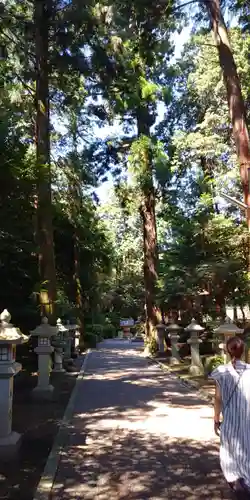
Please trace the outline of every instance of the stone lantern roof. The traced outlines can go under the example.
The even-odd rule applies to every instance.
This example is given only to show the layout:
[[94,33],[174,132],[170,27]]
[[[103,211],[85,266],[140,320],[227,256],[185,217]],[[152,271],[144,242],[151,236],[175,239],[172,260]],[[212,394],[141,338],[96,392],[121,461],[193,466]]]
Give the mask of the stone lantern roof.
[[75,330],[81,327],[80,326],[80,325],[75,322],[73,322],[71,323],[69,319],[67,322],[67,325],[66,325],[69,330]]
[[238,328],[236,324],[228,317],[226,317],[225,320],[225,322],[215,329],[214,332],[216,334],[230,334],[234,335],[241,334],[244,332],[244,329],[242,329]]
[[0,318],[0,343],[3,344],[19,344],[24,343],[28,341],[29,337],[21,333],[19,329],[14,326],[10,323],[11,317],[11,316],[7,309],[6,309],[1,313]]
[[171,333],[169,334],[178,332],[183,328],[176,323],[173,322],[166,326],[166,327],[167,332]]
[[57,326],[51,326],[48,322],[48,318],[46,317],[42,317],[41,324],[31,331],[31,335],[33,336],[42,337],[47,337],[49,338],[58,334],[58,330]]
[[57,328],[60,334],[65,333],[69,331],[69,327],[70,325],[65,326],[62,322],[62,321],[59,317],[57,320]]
[[193,332],[200,333],[204,331],[204,328],[196,322],[197,321],[193,318],[191,321],[191,322],[185,329],[186,332]]
[[156,326],[156,329],[166,329],[166,325],[162,323],[158,323]]

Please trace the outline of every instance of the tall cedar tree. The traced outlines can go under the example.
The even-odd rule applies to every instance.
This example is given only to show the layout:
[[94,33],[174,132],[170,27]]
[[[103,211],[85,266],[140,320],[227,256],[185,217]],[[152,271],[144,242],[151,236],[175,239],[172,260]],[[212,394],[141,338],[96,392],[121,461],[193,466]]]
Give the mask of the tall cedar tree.
[[51,0],[35,0],[34,7],[35,42],[36,64],[36,140],[37,162],[36,168],[37,180],[37,222],[36,233],[39,256],[39,267],[42,290],[40,293],[40,304],[42,314],[50,317],[53,322],[55,319],[56,289],[56,273],[54,253],[54,244],[52,214],[51,185],[50,139],[49,93],[49,27],[51,18],[52,6]]
[[[250,202],[249,180],[250,158],[250,149],[249,134],[247,124],[245,106],[241,89],[241,85],[237,71],[237,69],[232,51],[226,25],[222,13],[220,0],[204,0],[208,11],[216,45],[218,50],[219,59],[227,92],[227,96],[231,121],[232,123],[233,131],[240,168],[240,172],[244,197],[244,201],[247,206],[246,215],[250,240]],[[248,271],[250,274],[250,241],[248,243]]]
[[[170,40],[170,33],[174,28],[176,20],[172,14],[174,2],[170,0],[165,5],[159,2],[153,4],[148,0],[142,2],[134,2],[128,5],[120,2],[113,6],[115,14],[112,20],[113,25],[107,34],[108,40],[105,48],[109,56],[109,69],[102,78],[104,96],[110,104],[114,113],[122,119],[124,129],[129,129],[131,135],[125,137],[125,141],[119,151],[127,151],[132,166],[133,176],[136,186],[135,190],[142,222],[144,242],[144,280],[145,292],[146,336],[152,337],[157,322],[156,307],[156,288],[158,276],[158,256],[155,205],[156,201],[154,179],[154,153],[156,141],[151,129],[155,122],[157,101],[164,100],[162,89],[167,87],[168,61],[172,54],[172,48]],[[130,150],[126,149],[126,145],[130,145]],[[133,135],[136,128],[137,134]]]

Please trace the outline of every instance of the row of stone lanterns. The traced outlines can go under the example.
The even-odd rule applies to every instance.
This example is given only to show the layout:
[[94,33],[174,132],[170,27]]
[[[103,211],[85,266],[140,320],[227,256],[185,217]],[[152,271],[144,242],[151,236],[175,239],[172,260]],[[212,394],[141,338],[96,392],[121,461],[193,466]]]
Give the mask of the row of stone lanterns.
[[[189,370],[192,375],[197,376],[204,374],[204,369],[200,354],[200,345],[202,342],[200,335],[205,329],[197,323],[195,319],[192,319],[191,323],[183,330],[191,335],[187,342],[190,346],[191,356],[191,364]],[[178,344],[180,336],[179,334],[182,329],[178,324],[172,323],[168,325],[161,324],[157,326],[159,353],[164,352],[164,345],[165,331],[167,332],[171,342],[171,353],[170,364],[179,364],[181,360],[180,359]],[[225,322],[213,331],[217,336],[221,337],[221,341],[219,345],[220,353],[223,358],[225,363],[229,361],[226,351],[226,344],[228,339],[232,337],[243,333],[244,330],[239,328],[228,318],[226,318]]]
[[[1,424],[0,429],[0,454],[6,457],[11,453],[17,449],[20,439],[20,435],[12,431],[13,378],[21,370],[22,366],[16,362],[16,345],[27,342],[29,338],[21,333],[19,329],[15,328],[10,322],[11,316],[7,310],[4,310],[0,316],[0,420]],[[67,362],[72,361],[71,354],[71,341],[70,334],[74,333],[73,338],[75,357],[78,353],[79,337],[80,337],[79,326],[68,323],[67,328],[62,324],[61,320],[57,320],[57,326],[50,326],[48,320],[45,316],[40,325],[31,332],[31,336],[38,337],[38,344],[35,350],[38,356],[38,382],[33,392],[35,398],[50,399],[55,388],[50,384],[51,362],[51,354],[55,352],[55,359],[53,372],[63,372],[63,348],[65,347]]]
[[[199,337],[200,333],[204,332],[204,328],[197,323],[195,319],[192,319],[191,323],[184,330],[190,334],[188,341],[188,343],[190,346],[191,356],[191,360],[190,373],[193,375],[200,375],[203,371],[203,366],[200,357],[199,350],[199,346],[202,341]],[[167,332],[170,339],[171,345],[171,353],[170,364],[172,365],[180,363],[180,358],[178,344],[180,336],[179,334],[182,329],[179,325],[174,322],[166,326],[162,324],[158,325],[157,328],[159,351],[164,353],[164,343],[165,331]]]

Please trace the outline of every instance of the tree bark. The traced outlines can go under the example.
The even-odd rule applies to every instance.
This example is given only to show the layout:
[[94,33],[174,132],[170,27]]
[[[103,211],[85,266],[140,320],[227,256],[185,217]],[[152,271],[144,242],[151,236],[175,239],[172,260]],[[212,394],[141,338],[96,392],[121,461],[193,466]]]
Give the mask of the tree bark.
[[69,173],[69,190],[71,201],[72,199],[71,212],[72,224],[74,228],[73,242],[74,248],[74,268],[73,279],[75,295],[74,299],[75,301],[77,312],[77,316],[80,326],[81,335],[83,338],[84,330],[83,299],[80,272],[80,249],[77,224],[77,220],[81,212],[81,190],[79,174],[76,169],[78,164],[77,144],[78,122],[78,117],[79,109],[73,109],[70,118],[73,148],[72,163],[72,169]]
[[[241,85],[233,55],[225,22],[221,11],[220,0],[204,0],[209,14],[215,41],[218,51],[219,59],[226,88],[230,115],[236,147],[237,154],[240,166],[240,172],[242,185],[244,196],[244,201],[248,208],[246,211],[246,217],[249,234],[250,234],[250,200],[249,179],[250,157],[250,148],[249,135],[246,118],[245,106],[241,90]],[[250,272],[250,246],[248,241],[248,272]]]
[[80,324],[80,327],[81,335],[83,335],[83,308],[82,289],[80,275],[80,256],[79,239],[77,233],[77,229],[75,229],[74,236],[73,235],[74,253],[74,271],[73,278],[75,293],[75,300],[77,312],[77,317]]
[[51,8],[50,0],[35,0],[34,5],[35,40],[36,52],[36,142],[37,162],[36,166],[37,186],[37,238],[39,257],[39,269],[41,282],[40,301],[41,313],[49,318],[53,322],[55,321],[56,285],[56,274],[54,252],[54,242],[52,212],[51,179],[50,150],[50,128],[49,105],[49,69],[48,64],[49,48],[48,44],[49,32],[49,23]]
[[[157,276],[158,253],[155,208],[155,191],[153,183],[152,160],[152,152],[148,149],[144,151],[144,175],[146,179],[142,187],[142,202],[140,207],[140,211],[143,228],[144,266],[145,307],[146,317],[146,337],[151,338],[154,336],[157,319],[155,299]],[[150,117],[148,111],[144,108],[137,111],[137,117],[138,138],[143,136],[150,137]]]

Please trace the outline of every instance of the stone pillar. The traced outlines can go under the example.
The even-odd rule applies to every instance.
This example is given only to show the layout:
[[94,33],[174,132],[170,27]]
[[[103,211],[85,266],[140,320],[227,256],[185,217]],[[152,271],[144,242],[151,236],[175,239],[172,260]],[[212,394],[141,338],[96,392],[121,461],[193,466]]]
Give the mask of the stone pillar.
[[157,334],[157,340],[159,351],[159,353],[163,354],[165,351],[164,343],[166,326],[165,324],[159,324],[156,326]]
[[50,376],[52,365],[51,355],[54,349],[51,345],[51,337],[56,335],[57,331],[57,327],[49,325],[47,317],[43,317],[41,323],[35,330],[31,331],[31,335],[38,337],[38,346],[34,349],[38,356],[38,381],[37,385],[33,390],[33,397],[41,399],[51,399],[53,393],[54,387],[50,383]]
[[230,361],[230,357],[226,351],[226,344],[228,340],[228,339],[241,334],[245,331],[242,329],[238,328],[236,324],[228,317],[226,317],[224,323],[214,330],[214,332],[222,341],[219,345],[221,355],[222,355],[224,359],[224,363],[226,363]]
[[80,331],[80,328],[78,324],[71,324],[70,321],[67,321],[67,328],[69,329],[69,333],[68,334],[71,340],[71,357],[73,357],[77,358],[79,354]]
[[134,325],[134,320],[132,319],[123,319],[125,320],[120,320],[120,327],[123,331],[123,337],[121,338],[130,339],[131,339],[131,327],[135,326]]
[[64,362],[68,364],[71,363],[73,363],[73,361],[71,357],[71,336],[69,331],[69,327],[68,325],[66,326],[62,324],[62,321],[59,317],[57,321],[57,326],[60,334],[64,340]]
[[203,375],[204,373],[204,369],[201,358],[200,357],[199,347],[201,342],[203,341],[199,338],[199,334],[203,332],[204,328],[199,325],[195,320],[196,319],[192,319],[191,323],[184,330],[190,333],[190,337],[187,342],[189,343],[191,352],[191,365],[189,369],[190,373],[195,376]]
[[180,354],[179,356],[178,342],[180,337],[181,336],[177,333],[180,332],[181,328],[180,326],[174,323],[172,323],[166,327],[167,332],[171,342],[171,353],[170,364],[172,365],[179,364],[181,363]]
[[75,342],[75,352],[78,356],[80,353],[80,338],[81,336],[80,329],[79,325],[76,325],[74,336]]
[[129,339],[130,337],[130,327],[128,326],[124,326],[123,329],[123,338]]
[[25,336],[10,323],[11,317],[8,311],[4,310],[0,316],[1,323],[0,324],[0,456],[6,459],[10,457],[17,452],[20,442],[21,435],[12,431],[12,415],[13,393],[13,377],[21,370],[22,366],[15,361],[16,355],[16,345],[23,343],[28,341],[28,337]]
[[54,362],[53,373],[64,373],[65,371],[65,369],[63,367],[63,347],[61,347],[61,344],[59,345],[56,340],[54,343]]
[[63,353],[66,346],[66,343],[64,335],[64,328],[60,321],[59,323],[60,327],[58,325],[58,321],[57,323],[57,334],[52,340],[52,344],[54,348],[54,362],[53,373],[63,373],[66,371],[63,367]]

